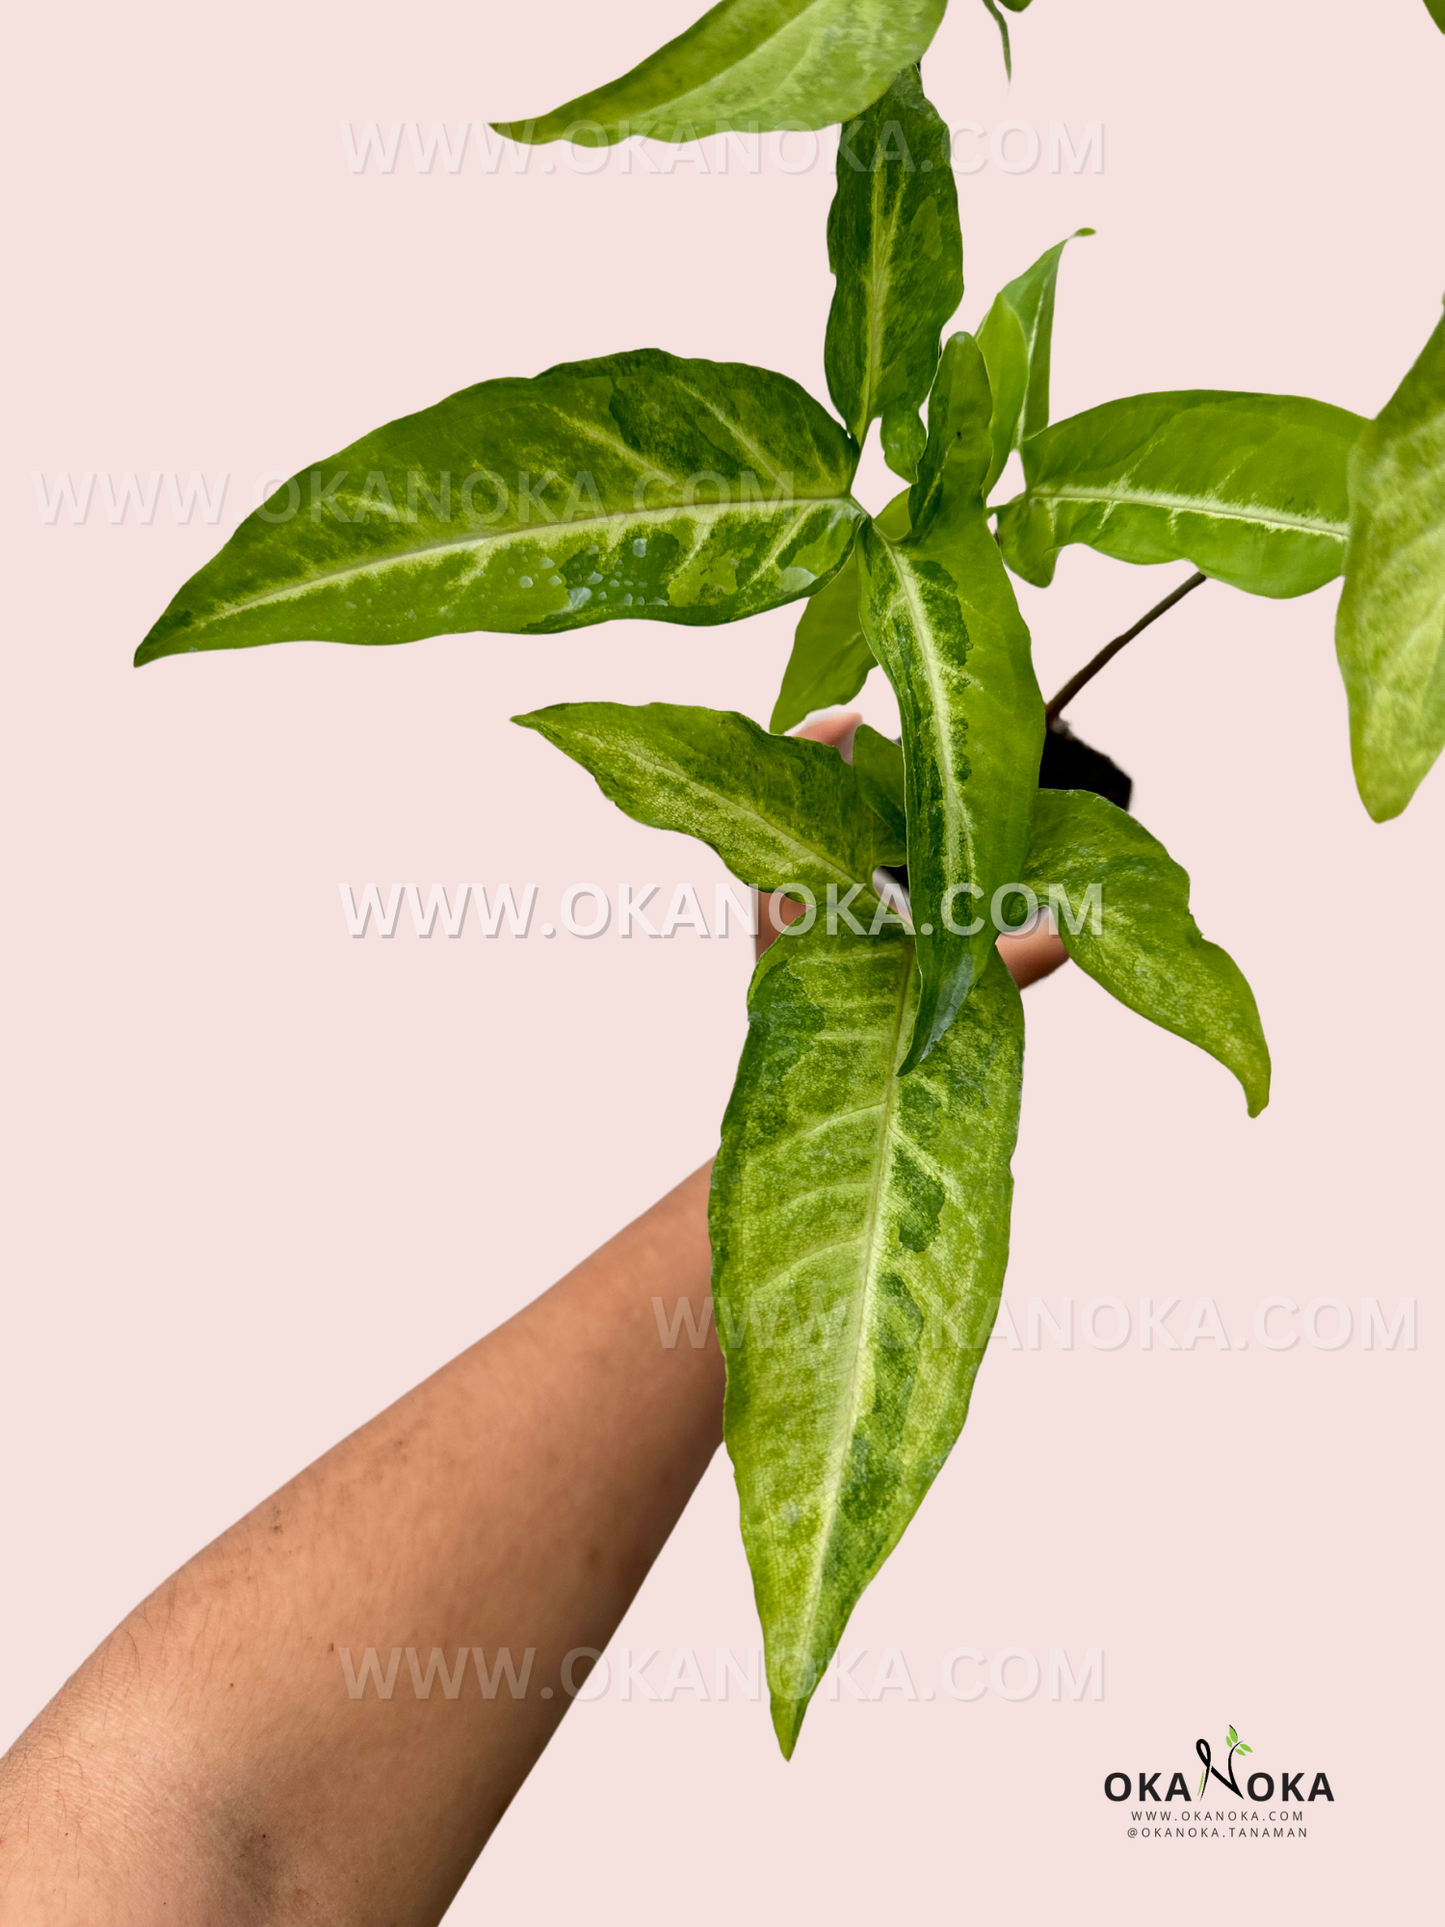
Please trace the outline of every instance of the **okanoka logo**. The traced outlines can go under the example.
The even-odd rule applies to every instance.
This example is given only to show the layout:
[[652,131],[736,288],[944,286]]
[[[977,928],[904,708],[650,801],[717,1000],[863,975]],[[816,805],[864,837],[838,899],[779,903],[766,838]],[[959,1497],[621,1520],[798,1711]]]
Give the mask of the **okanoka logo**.
[[1294,1767],[1277,1759],[1268,1770],[1258,1766],[1253,1748],[1231,1723],[1217,1755],[1209,1737],[1200,1737],[1193,1743],[1199,1770],[1182,1768],[1110,1772],[1103,1781],[1106,1798],[1113,1803],[1137,1802],[1130,1812],[1129,1838],[1307,1838],[1306,1812],[1315,1801],[1334,1802],[1335,1795],[1325,1768]]

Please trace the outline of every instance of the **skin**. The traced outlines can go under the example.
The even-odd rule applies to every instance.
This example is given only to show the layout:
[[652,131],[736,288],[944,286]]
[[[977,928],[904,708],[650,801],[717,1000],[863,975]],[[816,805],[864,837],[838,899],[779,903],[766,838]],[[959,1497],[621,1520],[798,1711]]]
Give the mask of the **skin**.
[[[203,1550],[139,1606],[83,1664],[0,1762],[0,1920],[8,1927],[427,1927],[438,1920],[567,1709],[595,1651],[604,1648],[720,1443],[724,1366],[711,1326],[706,1167],[695,1173],[533,1303],[342,1442]],[[487,1698],[470,1659],[453,1700],[439,1680],[422,1700],[402,1660],[392,1699],[348,1691],[342,1651],[357,1669],[370,1646],[384,1669],[394,1648],[415,1648],[423,1677],[432,1647],[454,1668],[458,1647],[481,1648],[493,1696]],[[1007,961],[1023,983],[1056,966],[1032,938],[1015,940]],[[702,1342],[662,1342],[654,1298],[670,1320],[683,1299]],[[849,744],[855,716],[828,720],[822,739]],[[500,1647],[511,1653],[520,1695],[495,1673]]]

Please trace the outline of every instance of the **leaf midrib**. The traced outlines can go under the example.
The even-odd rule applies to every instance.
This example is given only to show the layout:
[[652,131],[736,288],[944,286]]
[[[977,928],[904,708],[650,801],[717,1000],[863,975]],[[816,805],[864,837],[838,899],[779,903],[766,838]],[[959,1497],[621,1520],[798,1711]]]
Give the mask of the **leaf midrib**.
[[[714,799],[726,814],[760,826],[774,841],[811,859],[837,881],[860,886],[862,894],[858,902],[870,904],[876,909],[879,900],[872,888],[871,879],[860,879],[825,852],[782,830],[767,817],[730,797],[690,772],[680,763],[668,764],[633,748],[630,753],[635,764],[655,775],[664,775],[685,784],[690,792]],[[752,884],[751,888],[762,889],[762,885]]]
[[1033,498],[1049,501],[1066,501],[1121,506],[1155,507],[1178,513],[1192,513],[1306,534],[1346,542],[1350,524],[1320,517],[1312,518],[1253,505],[1226,503],[1210,497],[1194,497],[1161,490],[1099,486],[1093,487],[1034,484],[1027,492]]
[[441,542],[416,545],[400,552],[373,557],[359,563],[310,575],[278,588],[225,605],[209,612],[205,620],[214,621],[293,599],[313,589],[363,577],[372,577],[430,556],[484,548],[486,544],[522,540],[546,543],[552,530],[569,532],[634,525],[684,517],[711,522],[733,514],[761,519],[791,512],[797,502],[846,503],[852,499],[847,491],[834,495],[795,495],[786,503],[764,504],[722,503],[621,510],[600,516],[590,515],[550,524],[517,526]]
[[861,1249],[862,1288],[859,1295],[851,1369],[846,1400],[840,1406],[843,1417],[832,1444],[833,1472],[826,1488],[828,1528],[819,1538],[819,1551],[813,1566],[809,1608],[807,1652],[812,1655],[821,1603],[822,1575],[836,1533],[838,1504],[849,1453],[857,1428],[858,1389],[869,1317],[876,1297],[877,1244],[882,1203],[887,1186],[887,1162],[892,1149],[900,1080],[897,1075],[906,1024],[909,992],[913,977],[912,956],[903,957],[888,1061],[887,1082],[873,1174],[873,1190],[867,1225],[857,1242]]

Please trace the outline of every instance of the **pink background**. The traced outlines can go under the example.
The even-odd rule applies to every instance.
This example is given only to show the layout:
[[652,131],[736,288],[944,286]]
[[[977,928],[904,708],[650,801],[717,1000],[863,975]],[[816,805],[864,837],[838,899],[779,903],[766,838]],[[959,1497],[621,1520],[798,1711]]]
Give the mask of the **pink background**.
[[[133,1601],[289,1473],[526,1300],[711,1152],[742,1034],[746,942],[509,941],[348,938],[337,882],[570,882],[715,881],[709,854],[630,824],[510,713],[565,698],[696,701],[768,716],[794,612],[711,632],[623,622],[573,638],[452,637],[375,654],[314,644],[129,667],[140,635],[274,476],[477,379],[640,344],[775,365],[821,394],[830,169],[713,174],[531,167],[350,173],[338,125],[535,112],[625,67],[687,21],[686,3],[252,6],[29,9],[11,27],[5,705],[5,1331],[0,1441],[7,1477],[0,1741],[8,1740]],[[947,1647],[1105,1650],[1103,1701],[818,1703],[787,1769],[759,1704],[601,1702],[573,1713],[455,1905],[454,1920],[872,1921],[886,1905],[991,1919],[1422,1919],[1439,1761],[1437,1085],[1445,782],[1437,773],[1403,821],[1373,828],[1353,792],[1332,634],[1336,590],[1277,605],[1207,586],[1078,703],[1075,724],[1135,774],[1137,812],[1192,872],[1199,921],[1247,970],[1275,1053],[1275,1101],[1254,1125],[1226,1073],[1069,971],[1028,994],[1029,1058],[1008,1300],[1148,1296],[1213,1297],[1236,1336],[1265,1296],[1419,1299],[1417,1350],[1163,1350],[993,1351],[961,1446],[850,1629],[848,1646],[903,1650],[921,1693]],[[1419,1],[1222,0],[1205,12],[1143,0],[1043,1],[1017,22],[1011,92],[984,9],[956,0],[927,64],[929,91],[952,122],[1105,123],[1104,172],[984,171],[960,183],[968,285],[961,321],[975,326],[996,286],[1081,222],[1101,230],[1065,258],[1056,337],[1055,414],[1152,386],[1295,390],[1375,413],[1435,325],[1445,273],[1444,43]],[[1266,1769],[1324,1766],[1337,1796],[1301,1843],[1131,1841],[1102,1776],[1179,1765],[1233,1721]],[[718,1460],[618,1636],[618,1647],[712,1650],[758,1644],[727,1464]],[[30,471],[230,470],[223,523],[42,524]],[[1073,550],[1050,597],[1021,591],[1048,689],[1185,572],[1140,572]],[[892,489],[872,453],[859,492],[876,508]]]

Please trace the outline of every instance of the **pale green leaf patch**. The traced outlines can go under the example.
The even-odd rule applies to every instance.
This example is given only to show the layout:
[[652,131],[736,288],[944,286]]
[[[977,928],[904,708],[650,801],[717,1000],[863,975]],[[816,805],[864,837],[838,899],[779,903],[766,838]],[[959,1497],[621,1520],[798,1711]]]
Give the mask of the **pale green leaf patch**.
[[770,734],[741,713],[658,703],[638,707],[602,702],[559,704],[512,720],[536,731],[589,771],[609,798],[637,821],[699,838],[715,850],[742,881],[764,892],[799,884],[811,890],[825,918],[830,888],[835,903],[851,903],[853,916],[865,924],[880,908],[872,880],[876,868],[897,859],[897,836],[863,803],[854,771],[832,746]]
[[1350,458],[1350,541],[1336,631],[1337,653],[1348,696],[1352,760],[1360,796],[1376,822],[1401,813],[1445,746],[1445,323],[1442,319],[1423,352],[1376,421],[1366,427]]
[[1346,410],[1306,398],[1217,391],[1185,391],[1144,395],[1108,403],[1054,424],[1021,442],[1026,490],[998,511],[998,536],[1010,568],[1036,586],[1049,586],[1060,549],[1079,542],[1124,561],[1147,565],[1188,559],[1199,571],[1246,591],[1277,598],[1309,593],[1341,573],[1349,529],[1347,458],[1364,422]]
[[942,329],[956,309],[963,293],[962,251],[956,187],[950,160],[948,129],[924,95],[917,69],[906,67],[864,115],[841,131],[836,168],[837,186],[828,221],[829,262],[837,281],[825,337],[825,371],[833,403],[861,448],[873,420],[881,417],[884,454],[894,471],[912,481],[925,436],[918,414],[933,381]]
[[1056,928],[1071,958],[1117,999],[1152,1022],[1205,1050],[1236,1075],[1245,1093],[1251,1118],[1269,1102],[1270,1058],[1254,997],[1241,971],[1225,951],[1204,939],[1189,909],[1189,876],[1141,824],[1104,798],[1085,791],[1039,790],[1035,795],[1027,864],[1021,878],[1047,907],[1053,895]]
[[1022,1007],[1014,983],[996,958],[955,1025],[913,1076],[897,1076],[915,1021],[918,976],[907,937],[828,935],[820,922],[807,935],[780,938],[761,959],[749,999],[749,1034],[725,1120],[710,1202],[716,1320],[728,1365],[724,1433],[738,1482],[741,1522],[764,1632],[774,1725],[784,1754],[791,1756],[807,1705],[860,1594],[891,1552],[958,1437],[992,1328],[1005,1270],[1023,1047]]
[[945,12],[946,0],[722,0],[685,31],[620,78],[572,100],[536,120],[494,123],[498,132],[517,141],[539,143],[565,138],[579,145],[606,145],[638,134],[675,143],[726,130],[817,129],[854,118],[879,97],[897,72],[918,62],[930,43]]
[[687,360],[649,349],[556,367],[537,378],[487,381],[379,430],[297,475],[243,522],[218,555],[183,586],[137,651],[137,664],[174,653],[306,639],[388,645],[442,633],[484,630],[545,634],[623,617],[704,625],[725,622],[810,594],[825,583],[847,556],[862,512],[849,494],[857,450],[833,418],[789,377],[740,364]]

